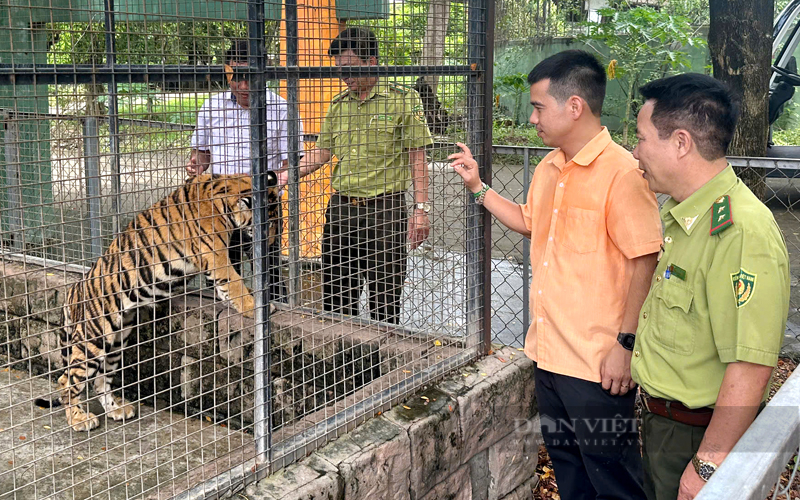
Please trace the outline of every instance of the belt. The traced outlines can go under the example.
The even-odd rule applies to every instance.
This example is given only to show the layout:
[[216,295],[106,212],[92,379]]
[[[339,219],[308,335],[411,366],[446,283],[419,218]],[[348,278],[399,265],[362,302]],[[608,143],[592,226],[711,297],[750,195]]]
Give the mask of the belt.
[[709,424],[713,415],[713,409],[706,407],[694,409],[689,408],[681,403],[651,396],[640,388],[640,395],[643,405],[648,412],[682,423],[693,426],[702,427],[707,427]]
[[402,192],[383,193],[375,196],[369,197],[354,197],[340,194],[336,193],[342,202],[342,204],[349,204],[355,206],[365,206],[383,199],[391,197],[400,195],[404,195],[406,193]]

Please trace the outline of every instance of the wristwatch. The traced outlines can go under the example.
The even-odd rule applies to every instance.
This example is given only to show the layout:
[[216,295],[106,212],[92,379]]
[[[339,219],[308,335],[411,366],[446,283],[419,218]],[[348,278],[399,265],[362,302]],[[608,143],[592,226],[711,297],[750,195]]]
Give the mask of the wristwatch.
[[415,203],[415,209],[420,210],[427,214],[431,211],[431,203],[427,202],[417,202],[419,203]]
[[626,333],[620,332],[618,335],[617,340],[622,347],[629,351],[633,351],[634,346],[635,342],[635,335],[631,333]]
[[718,469],[718,465],[712,462],[703,460],[698,458],[696,453],[692,458],[692,463],[695,470],[698,475],[702,480],[707,482],[715,471]]

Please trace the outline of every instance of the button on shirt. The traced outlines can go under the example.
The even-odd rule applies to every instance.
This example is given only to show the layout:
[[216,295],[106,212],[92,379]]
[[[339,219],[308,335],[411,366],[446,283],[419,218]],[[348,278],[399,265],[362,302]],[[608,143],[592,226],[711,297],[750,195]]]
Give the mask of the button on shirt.
[[[787,320],[790,288],[788,256],[783,236],[769,209],[761,203],[729,166],[681,203],[669,198],[662,208],[661,215],[665,228],[663,250],[647,297],[641,310],[631,370],[633,379],[652,396],[680,402],[691,408],[705,407],[715,404],[728,363],[741,361],[770,366],[776,366]],[[733,224],[715,235],[710,234],[713,205],[724,195],[729,196]]]
[[402,192],[409,188],[411,175],[408,149],[423,148],[433,143],[426,121],[421,101],[416,91],[407,87],[379,81],[364,101],[360,100],[356,94],[346,91],[333,98],[322,125],[316,147],[330,151],[338,160],[332,174],[332,188],[341,194],[356,197],[370,197],[385,193]]
[[[198,113],[196,127],[191,139],[191,148],[211,152],[211,160],[210,173],[221,174],[249,174],[251,170],[250,145],[250,110],[238,105],[232,92],[228,91],[213,96],[206,100]],[[288,159],[289,146],[288,127],[288,110],[286,100],[267,89],[266,96],[266,145],[268,170],[280,169],[283,161]],[[302,123],[298,122],[299,150],[302,154]]]
[[617,341],[633,270],[631,259],[658,252],[661,241],[661,227],[655,195],[649,190],[636,161],[624,148],[614,143],[606,127],[567,163],[564,154],[559,148],[548,154],[535,169],[526,204],[521,206],[526,226],[531,232],[531,260],[532,278],[530,308],[533,319],[525,341],[525,353],[544,370],[599,383],[601,361]]

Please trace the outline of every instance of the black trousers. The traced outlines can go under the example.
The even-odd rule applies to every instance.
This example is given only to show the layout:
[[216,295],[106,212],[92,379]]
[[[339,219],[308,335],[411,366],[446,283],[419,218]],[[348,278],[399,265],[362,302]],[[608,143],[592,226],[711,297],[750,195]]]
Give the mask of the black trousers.
[[325,310],[353,316],[359,315],[359,299],[363,284],[367,283],[371,318],[375,320],[397,324],[399,320],[403,287],[406,277],[407,261],[406,236],[408,226],[405,193],[400,192],[378,196],[367,200],[350,198],[334,193],[327,208],[322,244],[323,280],[323,302]]
[[[270,224],[276,224],[277,235],[273,243],[268,246],[267,260],[270,295],[270,302],[287,302],[287,294],[281,266],[282,206],[277,205],[278,221],[270,221]],[[235,270],[242,276],[242,268],[241,263],[245,260],[253,261],[253,241],[241,231],[237,230],[231,234],[229,246],[229,257]],[[264,238],[269,236],[265,233]]]
[[635,390],[623,396],[612,396],[599,384],[535,368],[536,393],[544,441],[552,462],[560,496],[563,500],[621,500],[644,499],[642,461],[639,449],[638,424],[634,414]]

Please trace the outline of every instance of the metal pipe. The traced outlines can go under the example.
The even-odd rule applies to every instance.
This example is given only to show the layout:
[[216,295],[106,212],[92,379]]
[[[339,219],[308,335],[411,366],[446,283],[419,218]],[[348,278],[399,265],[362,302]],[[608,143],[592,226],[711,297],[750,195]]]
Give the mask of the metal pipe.
[[21,176],[19,146],[19,126],[15,120],[8,119],[7,114],[4,118],[5,130],[4,137],[6,190],[7,216],[7,227],[12,239],[12,248],[21,251],[24,247],[22,209]]
[[[466,272],[467,288],[466,312],[467,338],[480,338],[480,348],[483,354],[488,354],[491,348],[491,264],[490,215],[472,200],[472,196],[466,192],[466,210],[467,220],[466,243]],[[486,89],[487,54],[486,47],[486,17],[485,2],[478,0],[468,0],[468,62],[480,71],[467,77],[467,141],[474,151],[481,169],[481,177],[491,182],[491,165],[487,165],[491,156],[491,135],[487,146],[487,124],[484,114],[489,112],[487,106]]]
[[[523,348],[528,329],[530,325],[530,265],[530,240],[527,238],[523,238],[523,247],[522,251],[523,259],[522,265],[523,269],[523,291],[522,289],[523,299],[522,311],[523,319]],[[523,175],[523,200],[527,200],[527,197],[530,184],[530,149],[526,147],[523,157],[524,168]]]
[[119,111],[118,107],[116,74],[113,70],[116,66],[115,26],[114,5],[114,0],[105,0],[105,31],[106,53],[106,65],[104,74],[107,70],[109,75],[108,86],[109,101],[108,112],[109,118],[110,152],[112,160],[111,167],[111,183],[112,191],[111,208],[113,216],[113,230],[115,235],[121,231],[121,192],[119,140]]
[[[289,152],[289,176],[288,180],[289,202],[288,234],[289,248],[289,281],[288,286],[289,302],[290,306],[298,306],[300,302],[301,279],[300,274],[300,202],[299,179],[299,151],[300,145],[298,124],[300,119],[299,110],[299,79],[295,73],[287,78],[287,85]],[[286,44],[286,60],[288,68],[295,68],[299,66],[298,16],[297,0],[285,0]]]
[[99,258],[102,254],[101,216],[102,217],[100,198],[101,196],[100,177],[99,140],[98,120],[93,117],[86,117],[83,122],[84,162],[90,230],[90,253],[93,258]]
[[[61,84],[73,85],[77,84],[108,83],[112,81],[119,83],[147,83],[154,80],[161,82],[176,82],[192,79],[208,78],[212,81],[225,82],[223,66],[199,66],[116,64],[111,67],[105,67],[99,74],[95,65],[31,64],[0,64],[0,85]],[[348,68],[344,73],[362,76],[388,77],[397,76],[451,75],[455,76],[472,75],[480,71],[466,65],[418,66],[369,66]],[[307,66],[292,68],[271,66],[264,69],[265,78],[271,80],[286,80],[293,74],[302,79],[338,78],[343,74],[340,68],[328,66]]]
[[254,337],[254,405],[254,436],[256,452],[256,468],[270,470],[272,459],[272,436],[270,331],[269,310],[270,299],[268,246],[267,231],[269,223],[266,194],[268,170],[267,166],[266,127],[265,26],[264,0],[248,0],[248,27],[250,79],[250,147],[254,202],[253,207],[254,241],[254,259],[253,264],[255,288],[254,292],[256,303]]

